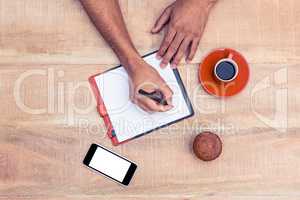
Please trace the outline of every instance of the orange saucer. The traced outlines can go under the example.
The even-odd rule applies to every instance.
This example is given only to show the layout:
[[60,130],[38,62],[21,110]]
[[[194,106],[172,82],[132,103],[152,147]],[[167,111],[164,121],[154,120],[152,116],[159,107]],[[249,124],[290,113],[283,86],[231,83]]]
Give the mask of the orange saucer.
[[[246,86],[249,79],[250,72],[249,71],[249,67],[247,62],[243,56],[238,52],[232,49],[225,48],[223,49],[217,49],[213,51],[206,56],[202,62],[199,67],[198,75],[199,81],[206,92],[215,96],[220,97],[227,97],[232,96],[238,93]],[[233,81],[225,83],[218,80],[214,75],[214,68],[217,62],[222,59],[227,58],[229,54],[233,55],[232,59],[237,63],[238,67],[238,72],[239,70],[237,77]]]

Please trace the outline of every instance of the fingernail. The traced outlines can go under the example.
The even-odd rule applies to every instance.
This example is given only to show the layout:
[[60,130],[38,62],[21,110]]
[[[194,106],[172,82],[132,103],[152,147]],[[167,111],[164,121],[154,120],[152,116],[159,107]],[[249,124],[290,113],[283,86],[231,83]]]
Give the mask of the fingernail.
[[166,67],[166,64],[162,62],[160,64],[161,69],[162,68]]
[[171,110],[173,107],[174,106],[168,105],[167,108],[167,110]]
[[175,64],[171,64],[171,68],[173,69],[177,68],[177,65]]

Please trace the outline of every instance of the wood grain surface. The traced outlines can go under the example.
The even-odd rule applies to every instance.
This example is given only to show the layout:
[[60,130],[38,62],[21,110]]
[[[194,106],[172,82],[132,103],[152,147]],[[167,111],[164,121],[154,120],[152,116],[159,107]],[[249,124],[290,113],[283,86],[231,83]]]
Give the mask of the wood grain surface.
[[[94,28],[77,0],[0,0],[0,181],[0,199],[87,200],[137,200],[156,199],[177,200],[181,199],[200,200],[231,199],[295,200],[300,198],[300,122],[300,69],[300,0],[240,0],[220,1],[212,12],[198,51],[192,64],[180,64],[180,72],[197,113],[194,117],[115,148],[107,137],[103,122],[96,112],[94,99],[87,82],[88,76],[98,73],[118,64],[118,60]],[[205,54],[217,47],[229,47],[237,49],[247,58],[251,69],[251,77],[246,89],[237,96],[224,100],[207,95],[200,86],[197,79],[198,65]],[[152,35],[148,32],[161,11],[173,0],[120,0],[128,28],[136,46],[142,55],[158,48],[163,34]],[[120,186],[89,170],[81,164],[83,158],[91,143],[99,143],[129,158],[138,164],[138,170],[131,185],[126,188]],[[195,135],[204,130],[214,131],[220,135],[225,145],[221,157],[212,162],[203,162],[196,159],[191,150],[191,144]]]

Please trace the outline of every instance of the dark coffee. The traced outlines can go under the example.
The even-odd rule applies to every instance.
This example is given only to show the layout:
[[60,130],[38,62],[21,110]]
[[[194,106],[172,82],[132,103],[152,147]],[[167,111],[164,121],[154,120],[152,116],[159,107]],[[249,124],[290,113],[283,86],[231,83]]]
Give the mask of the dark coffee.
[[217,65],[216,70],[216,75],[222,80],[231,80],[236,74],[236,70],[234,64],[230,63],[232,62],[226,61],[222,61],[224,62],[221,62]]

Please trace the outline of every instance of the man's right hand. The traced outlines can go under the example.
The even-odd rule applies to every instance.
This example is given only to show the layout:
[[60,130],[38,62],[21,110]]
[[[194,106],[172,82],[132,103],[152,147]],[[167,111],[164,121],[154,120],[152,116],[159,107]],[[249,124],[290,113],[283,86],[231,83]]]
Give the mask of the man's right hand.
[[[173,92],[161,77],[157,71],[153,67],[148,65],[144,60],[140,59],[131,63],[132,67],[130,68],[133,69],[129,74],[130,80],[130,96],[132,101],[144,110],[148,112],[164,112],[169,110],[173,108],[172,103],[172,98]],[[162,92],[166,101],[167,101],[168,105],[162,105],[147,97],[138,93],[139,89],[142,89],[149,93],[158,90]]]
[[[148,112],[155,111],[166,111],[172,109],[171,97],[172,99],[172,92],[158,73],[158,72],[145,62],[140,56],[134,46],[127,31],[121,11],[118,0],[108,0],[104,1],[94,0],[80,0],[88,14],[97,28],[104,38],[112,48],[120,60],[121,63],[128,73],[131,80],[130,84],[131,88],[130,92],[132,101]],[[147,92],[151,92],[155,90],[161,91],[167,101],[168,105],[164,106],[157,103],[153,100],[138,93],[139,89],[143,89]]]

